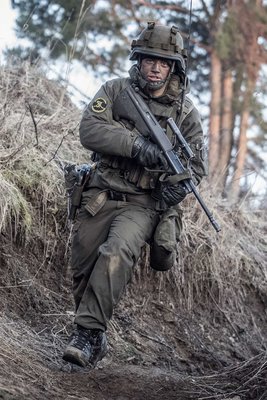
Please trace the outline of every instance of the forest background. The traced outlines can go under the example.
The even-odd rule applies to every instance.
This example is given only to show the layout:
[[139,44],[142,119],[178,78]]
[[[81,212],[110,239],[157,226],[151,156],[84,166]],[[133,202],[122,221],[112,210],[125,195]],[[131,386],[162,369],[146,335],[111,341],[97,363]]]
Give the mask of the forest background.
[[[191,83],[191,92],[200,108],[206,129],[209,152],[210,179],[217,189],[232,203],[249,194],[257,198],[257,207],[266,197],[266,142],[267,120],[265,110],[267,84],[267,41],[267,2],[263,0],[249,1],[155,1],[133,0],[129,1],[77,0],[68,1],[62,0],[53,1],[47,0],[11,0],[12,7],[18,12],[16,22],[16,34],[19,39],[27,39],[27,43],[8,50],[7,54],[14,62],[29,59],[34,64],[51,66],[55,60],[67,66],[63,79],[66,85],[73,64],[81,64],[88,72],[88,79],[106,79],[121,76],[126,76],[129,65],[128,59],[131,41],[146,25],[147,20],[155,20],[164,24],[175,24],[180,28],[188,54],[188,73]],[[84,94],[85,103],[93,95]]]

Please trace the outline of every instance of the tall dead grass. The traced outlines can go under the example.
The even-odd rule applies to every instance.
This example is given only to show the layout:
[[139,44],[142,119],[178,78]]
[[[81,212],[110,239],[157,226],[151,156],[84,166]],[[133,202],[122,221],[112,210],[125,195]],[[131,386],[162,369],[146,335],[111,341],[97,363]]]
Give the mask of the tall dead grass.
[[48,218],[56,214],[60,207],[65,207],[64,200],[64,191],[62,175],[62,164],[75,160],[85,162],[88,157],[79,144],[77,127],[80,119],[80,112],[71,102],[65,92],[65,88],[56,85],[45,77],[40,70],[25,64],[20,67],[0,67],[0,90],[1,118],[0,135],[1,139],[0,152],[0,162],[1,166],[0,185],[2,194],[0,202],[0,227],[2,232],[8,227],[16,231],[19,224],[25,235],[46,224]]
[[185,209],[184,222],[184,229],[179,246],[179,256],[177,266],[170,275],[178,290],[178,297],[185,300],[188,310],[200,301],[205,303],[215,301],[218,307],[235,310],[243,311],[243,306],[246,302],[248,294],[256,291],[265,298],[267,294],[267,260],[266,256],[267,244],[266,236],[267,222],[264,210],[251,210],[245,206],[238,208],[228,208],[227,205],[221,206],[220,201],[204,183],[202,189],[203,193],[211,210],[213,210],[221,226],[221,232],[217,234],[209,223],[206,217],[192,198]]

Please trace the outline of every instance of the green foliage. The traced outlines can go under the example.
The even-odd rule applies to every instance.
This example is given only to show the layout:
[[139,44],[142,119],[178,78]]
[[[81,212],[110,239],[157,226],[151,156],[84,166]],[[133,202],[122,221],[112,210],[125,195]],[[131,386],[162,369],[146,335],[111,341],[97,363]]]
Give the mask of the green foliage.
[[[34,44],[34,48],[39,52],[43,49],[48,50],[50,58],[58,58],[63,52],[67,53],[73,45],[73,41],[79,34],[83,26],[83,21],[79,11],[86,12],[92,5],[92,1],[73,0],[67,1],[58,0],[54,1],[44,0],[40,2],[39,0],[13,0],[13,7],[18,9],[19,13],[16,23],[16,33],[19,38],[27,38]],[[83,2],[85,7],[81,9]]]
[[[138,5],[132,0],[127,2],[123,1],[77,0],[68,1],[64,0],[12,0],[13,7],[18,10],[18,17],[16,23],[16,31],[19,38],[28,39],[31,47],[21,49],[17,48],[12,50],[12,55],[18,58],[26,59],[28,55],[32,61],[42,58],[58,59],[63,57],[67,60],[77,59],[86,67],[91,67],[100,74],[100,70],[118,75],[127,71],[128,67],[126,61],[130,52],[131,40],[146,26],[146,22],[153,19],[163,23],[174,24],[179,26],[184,37],[186,48],[190,47],[187,37],[190,30],[188,10],[184,7],[184,1],[156,1],[154,7]],[[197,74],[201,75],[207,64],[207,58],[195,46],[190,49],[190,69],[195,69]],[[205,24],[198,24],[198,17],[193,17],[192,28],[201,40],[207,41],[208,35],[208,30]],[[205,85],[207,79],[198,79],[199,86]],[[200,64],[203,68],[197,68]]]
[[29,59],[35,63],[43,58],[56,60],[60,58],[67,61],[78,60],[86,67],[91,67],[95,70],[99,65],[103,66],[102,70],[116,73],[120,72],[129,52],[129,40],[127,34],[130,10],[130,5],[123,2],[116,3],[115,6],[106,1],[78,0],[67,1],[63,0],[28,0],[13,0],[11,5],[18,10],[18,17],[16,23],[16,33],[19,38],[27,39],[31,46],[25,47],[19,47],[9,50],[6,54],[16,60],[20,58],[22,60]]
[[243,49],[245,44],[244,39],[241,32],[240,33],[237,17],[233,12],[229,12],[221,28],[216,36],[215,45],[218,54],[221,60],[226,61],[230,65],[236,64],[236,61],[240,59],[240,53]]

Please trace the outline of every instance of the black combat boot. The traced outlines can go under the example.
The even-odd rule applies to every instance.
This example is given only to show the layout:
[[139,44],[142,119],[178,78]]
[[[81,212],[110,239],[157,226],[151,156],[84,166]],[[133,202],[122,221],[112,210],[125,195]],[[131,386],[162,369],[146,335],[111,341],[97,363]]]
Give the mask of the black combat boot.
[[98,330],[91,330],[91,339],[90,337],[91,345],[91,356],[89,362],[93,368],[94,368],[99,361],[106,355],[108,350],[107,347],[107,340],[105,332]]
[[103,331],[95,329],[86,329],[82,327],[78,326],[76,330],[72,334],[63,355],[63,360],[77,365],[82,367],[86,367],[88,365],[95,367],[98,361],[99,361],[106,355],[107,351],[107,342],[105,333]]

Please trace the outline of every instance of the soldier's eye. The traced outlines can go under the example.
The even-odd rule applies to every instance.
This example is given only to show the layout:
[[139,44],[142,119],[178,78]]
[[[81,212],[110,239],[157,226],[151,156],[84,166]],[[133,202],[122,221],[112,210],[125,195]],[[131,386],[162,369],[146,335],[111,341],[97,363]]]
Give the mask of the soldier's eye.
[[147,58],[144,60],[147,64],[152,65],[154,62],[154,60],[149,58]]
[[166,61],[162,60],[161,59],[160,64],[161,66],[165,68],[168,67],[168,63]]

